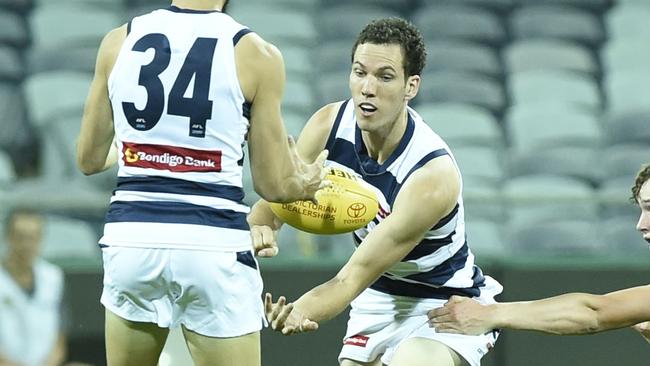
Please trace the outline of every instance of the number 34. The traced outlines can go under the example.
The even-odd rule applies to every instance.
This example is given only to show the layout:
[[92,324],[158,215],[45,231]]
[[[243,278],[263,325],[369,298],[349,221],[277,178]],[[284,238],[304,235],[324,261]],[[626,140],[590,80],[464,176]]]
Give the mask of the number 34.
[[[212,115],[212,101],[208,99],[213,56],[218,40],[214,38],[197,38],[187,55],[168,96],[167,114],[172,115],[190,117],[189,136],[201,138],[205,137],[206,122]],[[145,52],[149,49],[153,48],[155,52],[152,60],[149,64],[141,66],[138,83],[146,89],[147,95],[147,101],[144,109],[138,110],[133,102],[122,102],[122,107],[129,124],[135,129],[143,131],[150,130],[158,123],[162,115],[165,103],[164,88],[159,76],[169,65],[171,58],[171,50],[169,40],[164,34],[155,33],[146,35],[135,43],[132,50],[139,52]],[[188,98],[184,96],[193,78],[194,82],[192,97]]]

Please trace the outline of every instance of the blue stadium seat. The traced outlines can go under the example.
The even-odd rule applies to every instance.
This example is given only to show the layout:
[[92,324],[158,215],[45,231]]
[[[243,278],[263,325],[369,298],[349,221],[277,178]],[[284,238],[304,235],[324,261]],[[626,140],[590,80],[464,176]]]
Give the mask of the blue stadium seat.
[[596,76],[600,70],[592,52],[587,48],[571,42],[549,39],[522,39],[514,42],[508,45],[504,52],[505,63],[509,72],[519,72],[531,70],[562,70],[586,73]]
[[545,70],[540,69],[510,73],[508,80],[508,86],[512,104],[562,103],[571,104],[578,106],[586,107],[596,112],[601,110],[603,106],[601,95],[598,84],[594,78],[587,75],[567,71],[557,70]]
[[24,65],[17,49],[13,47],[0,45],[0,82],[12,82],[17,83],[23,79],[25,72]]
[[441,70],[462,71],[474,72],[487,75],[497,79],[503,78],[503,72],[497,51],[493,48],[485,45],[469,42],[448,39],[446,40],[439,39],[426,43],[427,55],[426,70],[429,72]]
[[533,5],[529,5],[515,10],[510,17],[511,29],[513,34],[516,39],[538,38],[551,38],[578,42],[593,47],[597,47],[605,40],[606,36],[605,30],[597,16],[590,12],[573,7],[567,6]]
[[422,80],[417,98],[415,100],[416,103],[450,102],[471,104],[484,108],[497,115],[501,113],[507,102],[504,87],[500,82],[488,77],[477,74],[466,72],[442,71],[425,71],[422,76]]
[[477,7],[458,5],[443,5],[427,3],[428,4],[418,9],[413,16],[413,22],[421,31],[425,39],[430,40],[442,38],[444,39],[451,38],[463,40],[475,41],[495,46],[501,46],[507,39],[507,33],[498,16],[488,10]]
[[343,74],[349,74],[351,67],[352,48],[353,44],[347,41],[337,40],[331,40],[322,42],[314,47],[312,58],[312,64],[314,64],[318,73],[340,72]]
[[267,4],[266,6],[252,4],[248,4],[244,2],[233,2],[232,7],[229,11],[239,22],[247,26],[266,40],[276,44],[282,51],[283,45],[292,45],[311,46],[315,44],[317,40],[317,34],[315,25],[311,13],[300,8],[288,7]]
[[15,12],[0,8],[0,43],[3,43],[20,48],[25,47],[29,44],[31,40],[27,25],[20,14]]
[[650,88],[648,88],[650,81],[650,72],[646,69],[632,70],[634,69],[615,69],[609,71],[604,78],[603,83],[604,92],[607,98],[607,111],[612,115],[618,115],[648,110],[648,101],[650,97]]
[[23,84],[23,88],[28,106],[29,118],[36,125],[42,125],[60,116],[73,112],[78,112],[82,111],[92,78],[92,74],[83,72],[61,71],[50,71],[29,76]]
[[63,49],[57,47],[47,48],[35,48],[30,50],[27,54],[27,66],[29,73],[34,74],[43,72],[69,70],[70,71],[79,71],[89,73],[94,73],[98,48],[99,44],[93,46],[69,48]]
[[510,253],[520,256],[537,257],[586,257],[601,255],[606,252],[605,245],[602,237],[599,233],[597,221],[589,220],[566,219],[560,221],[535,223],[527,225],[509,225],[507,232]]
[[378,6],[363,5],[355,3],[340,4],[342,5],[324,7],[320,10],[319,15],[315,20],[320,38],[320,41],[329,41],[336,40],[345,41],[351,46],[359,33],[370,21],[380,18],[400,16],[400,13],[391,9]]
[[620,40],[633,38],[646,39],[650,36],[650,24],[648,20],[650,16],[650,5],[645,1],[642,3],[627,4],[623,3],[616,6],[606,14],[605,20],[609,33],[609,38],[616,41]]
[[594,169],[599,163],[599,149],[592,146],[577,146],[567,145],[565,146],[551,146],[521,151],[514,149],[506,154],[509,156],[508,171],[512,177],[542,174],[566,176],[579,179],[591,185],[595,186],[601,181],[603,173],[600,169]]

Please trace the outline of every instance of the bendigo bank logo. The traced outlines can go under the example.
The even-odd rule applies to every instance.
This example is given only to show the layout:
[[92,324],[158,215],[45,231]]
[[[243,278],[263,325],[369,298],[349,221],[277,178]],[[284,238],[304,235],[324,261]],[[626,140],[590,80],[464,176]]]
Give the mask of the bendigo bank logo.
[[139,144],[127,142],[123,142],[123,160],[125,166],[161,170],[165,170],[173,172],[221,172],[221,160],[222,152],[219,150],[201,150],[185,148],[175,146],[146,144]]
[[347,213],[349,217],[354,218],[359,218],[364,216],[367,210],[366,205],[362,203],[358,202],[355,202],[350,205],[347,209]]

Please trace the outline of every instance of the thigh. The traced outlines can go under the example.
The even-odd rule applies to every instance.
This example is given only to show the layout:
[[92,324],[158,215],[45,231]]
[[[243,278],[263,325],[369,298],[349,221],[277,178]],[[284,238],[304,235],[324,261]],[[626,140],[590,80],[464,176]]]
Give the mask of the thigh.
[[383,365],[380,359],[381,358],[379,358],[374,361],[370,362],[362,362],[354,361],[349,359],[345,359],[341,360],[340,365],[341,366],[381,366]]
[[[453,350],[444,344],[434,340],[423,338],[409,338],[400,344],[394,354],[389,366],[468,366],[467,362]],[[435,360],[433,364],[431,360]]]
[[185,252],[174,253],[172,264],[174,268],[174,279],[182,290],[182,295],[175,302],[176,312],[181,314],[179,321],[187,329],[204,336],[216,338],[233,338],[260,331],[263,325],[264,318],[262,298],[262,281],[257,268],[257,264],[251,252]]
[[150,323],[135,322],[124,319],[107,310],[105,321],[105,335],[107,362],[107,366],[153,366],[157,365],[159,357],[166,340],[169,330],[165,328],[161,328],[154,324]]
[[236,337],[224,338],[218,338],[205,336],[189,330],[183,326],[183,333],[195,366],[227,366],[231,365],[244,366],[261,366],[260,338],[260,333],[256,332]]

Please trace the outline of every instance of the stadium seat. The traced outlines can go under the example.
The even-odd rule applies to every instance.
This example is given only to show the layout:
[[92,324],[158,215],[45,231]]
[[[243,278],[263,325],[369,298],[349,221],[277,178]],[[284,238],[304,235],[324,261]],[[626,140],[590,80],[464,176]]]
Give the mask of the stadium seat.
[[631,38],[646,39],[650,36],[650,24],[648,20],[650,16],[650,7],[647,2],[635,4],[620,4],[609,11],[606,15],[605,20],[609,33],[610,39],[614,41]]
[[50,260],[77,258],[97,258],[101,255],[97,242],[99,238],[94,229],[85,221],[58,216],[47,216],[43,234],[42,253],[43,257]]
[[525,39],[514,42],[507,46],[504,52],[505,63],[509,72],[522,72],[530,70],[562,70],[580,72],[593,75],[598,74],[599,68],[593,55],[589,49],[576,44],[564,41],[549,39]]
[[502,45],[507,39],[507,34],[505,29],[498,16],[487,10],[477,7],[457,5],[443,5],[426,3],[429,4],[417,9],[413,16],[413,22],[421,31],[425,39],[430,40],[442,38],[443,39],[454,38],[454,39],[474,41],[496,46]]
[[635,229],[633,224],[635,220],[629,217],[611,217],[613,218],[601,220],[600,225],[604,238],[604,246],[611,254],[611,256],[626,257],[646,256],[648,252],[648,243],[642,238],[640,233]]
[[591,148],[599,148],[603,141],[603,132],[594,114],[569,106],[562,108],[558,106],[551,108],[543,104],[529,105],[510,109],[505,118],[506,129],[510,137],[510,146],[518,152],[546,149],[552,146],[579,146]]
[[451,146],[452,150],[460,146],[483,146],[498,150],[504,147],[504,141],[503,134],[495,117],[483,109],[472,105],[455,103],[420,103],[415,108],[427,124]]
[[296,45],[283,45],[281,51],[285,64],[287,80],[291,80],[295,78],[300,79],[308,78],[312,77],[313,65],[310,59],[311,47]]
[[4,151],[0,150],[0,189],[6,188],[9,184],[13,183],[16,178],[15,170],[10,156]]
[[33,6],[34,0],[0,0],[0,8],[8,9],[14,11],[24,13],[30,10]]
[[509,246],[509,252],[518,256],[539,257],[568,257],[575,256],[579,257],[599,255],[605,253],[603,240],[599,233],[596,221],[590,220],[565,219],[560,221],[533,223],[529,225],[509,225],[507,231]]
[[603,172],[599,169],[593,168],[599,165],[599,149],[589,146],[568,146],[551,146],[521,151],[514,149],[507,154],[509,157],[508,171],[512,177],[540,174],[566,176],[579,179],[595,187],[602,178]]
[[647,38],[637,37],[631,38],[615,39],[605,43],[601,52],[604,71],[609,72],[623,71],[632,72],[645,70],[650,63],[650,47],[647,46]]
[[350,48],[357,36],[366,24],[375,19],[396,16],[400,16],[399,12],[377,6],[362,5],[354,3],[348,3],[335,6],[327,6],[322,8],[315,20],[320,38],[320,41],[326,41],[339,40],[348,43]]
[[16,83],[22,80],[25,73],[24,66],[17,49],[13,47],[0,45],[0,82],[12,82]]
[[422,76],[422,80],[417,98],[415,100],[418,104],[422,103],[441,102],[451,102],[471,104],[484,108],[497,115],[501,113],[506,104],[506,95],[503,86],[500,82],[490,78],[476,74],[446,71],[425,71]]
[[467,176],[463,175],[463,196],[465,211],[465,216],[467,220],[486,220],[498,223],[503,222],[506,217],[506,209],[502,194],[502,190],[500,185],[487,182],[476,176],[469,174]]
[[291,111],[283,111],[282,115],[287,134],[293,136],[297,140],[305,124],[311,115],[312,114],[299,113]]
[[472,251],[479,259],[488,258],[502,258],[507,252],[507,244],[505,240],[502,225],[489,220],[466,220],[465,229],[467,241]]
[[[476,7],[489,10],[496,13],[500,15],[506,16],[509,11],[511,11],[515,3],[515,0],[436,0],[436,4],[445,5],[460,5]],[[420,6],[425,6],[430,3],[428,0],[419,0]]]
[[619,115],[623,113],[648,110],[648,100],[650,100],[650,88],[648,88],[650,81],[650,72],[647,70],[623,70],[618,69],[610,70],[605,76],[603,83],[608,105],[608,112],[614,115]]
[[595,80],[591,77],[566,71],[554,70],[531,70],[527,71],[515,72],[509,75],[508,83],[511,99],[513,104],[541,103],[550,102],[560,102],[579,105],[590,108],[596,111],[600,110],[602,106],[601,98],[599,88]]
[[608,179],[619,178],[624,178],[631,182],[643,164],[647,164],[650,160],[650,140],[646,140],[645,143],[627,143],[611,145],[606,147],[603,151],[599,159],[600,163],[600,167],[605,175]]
[[29,17],[30,28],[33,33],[33,47],[39,48],[93,46],[97,47],[107,32],[123,24],[121,19],[116,12],[100,8],[85,5],[59,4],[49,4],[36,7]]
[[606,34],[603,26],[595,14],[574,7],[566,6],[534,5],[530,5],[515,10],[510,16],[512,35],[517,39],[540,38],[551,38],[578,42],[593,47],[597,47],[606,39]]
[[292,79],[288,79],[285,86],[285,93],[283,103],[283,109],[295,111],[299,113],[303,113],[305,115],[310,115],[315,111],[316,105],[315,92],[312,87],[312,84],[305,80],[301,80],[295,77]]
[[611,3],[611,0],[515,0],[516,4],[525,6],[536,5],[550,5],[573,6],[583,8],[589,10],[600,13],[604,11],[608,8]]
[[[106,0],[59,0],[56,2],[60,5],[69,6],[91,6],[113,11],[123,11],[124,5],[124,1]],[[36,6],[47,6],[50,1],[48,0],[35,0]]]
[[324,73],[339,72],[342,74],[347,75],[351,69],[352,48],[353,44],[347,41],[335,40],[327,41],[321,42],[314,48],[311,65],[312,64],[316,66],[317,73]]
[[[365,7],[376,7],[388,10],[394,12],[402,17],[408,16],[412,8],[412,4],[410,0],[355,0],[353,4]],[[347,0],[320,0],[321,11],[326,10],[327,7],[331,7],[343,5],[347,5],[351,2]]]
[[298,8],[269,5],[263,6],[259,4],[247,4],[244,2],[233,2],[232,6],[229,10],[233,17],[243,24],[247,26],[266,40],[276,44],[282,51],[283,45],[292,45],[311,46],[315,44],[317,39],[317,33],[311,13]]
[[79,71],[89,73],[94,73],[98,48],[99,44],[94,46],[70,48],[62,49],[57,47],[51,48],[35,48],[30,50],[27,55],[27,68],[31,74],[36,74],[41,72],[69,70],[67,71]]
[[51,71],[29,76],[23,84],[24,91],[28,105],[29,116],[32,122],[36,125],[41,125],[56,118],[61,115],[73,112],[80,112],[83,108],[88,90],[92,79],[92,74],[80,72],[64,71]]
[[318,106],[333,102],[342,100],[346,100],[350,98],[349,79],[349,72],[337,71],[339,72],[333,72],[317,75],[318,79],[316,82],[316,91],[318,95],[317,101],[319,101]]
[[496,50],[488,46],[475,43],[452,40],[451,39],[445,40],[440,39],[426,43],[427,56],[426,68],[428,72],[435,71],[442,71],[446,70],[476,72],[499,79],[503,78],[503,72],[498,55]]
[[[0,148],[8,152],[13,156],[17,157],[21,157],[21,148],[26,146],[29,150],[34,151],[34,146],[28,146],[34,141],[32,129],[26,118],[25,111],[25,102],[22,94],[19,88],[10,83],[4,83],[0,82],[0,116],[2,116],[1,124],[4,131],[11,131],[11,133],[0,133]],[[21,163],[17,160],[16,163]]]
[[495,186],[495,187],[500,185],[505,176],[505,167],[498,149],[482,146],[461,145],[452,149],[452,152],[457,162],[464,180],[474,180]]
[[594,220],[599,217],[599,206],[596,192],[592,186],[583,181],[566,176],[557,176],[540,174],[516,177],[506,180],[503,186],[503,197],[510,224],[518,225],[522,223],[536,223],[576,219]]
[[622,111],[618,113],[612,111],[605,114],[605,120],[604,127],[606,138],[609,143],[643,143],[647,144],[650,140],[650,129],[647,127],[650,120],[650,108],[643,109],[640,106],[639,109],[635,109],[628,111]]
[[[626,219],[630,228],[639,219],[639,209],[637,205],[630,200],[631,195],[631,186],[632,178],[619,176],[617,177],[607,178],[602,181],[597,191],[597,195],[601,206],[600,217],[605,220],[616,218]],[[640,169],[640,164],[637,169]]]
[[15,12],[0,8],[0,43],[4,43],[13,46],[21,48],[26,46],[29,44],[30,40],[29,32],[26,24],[21,15]]

